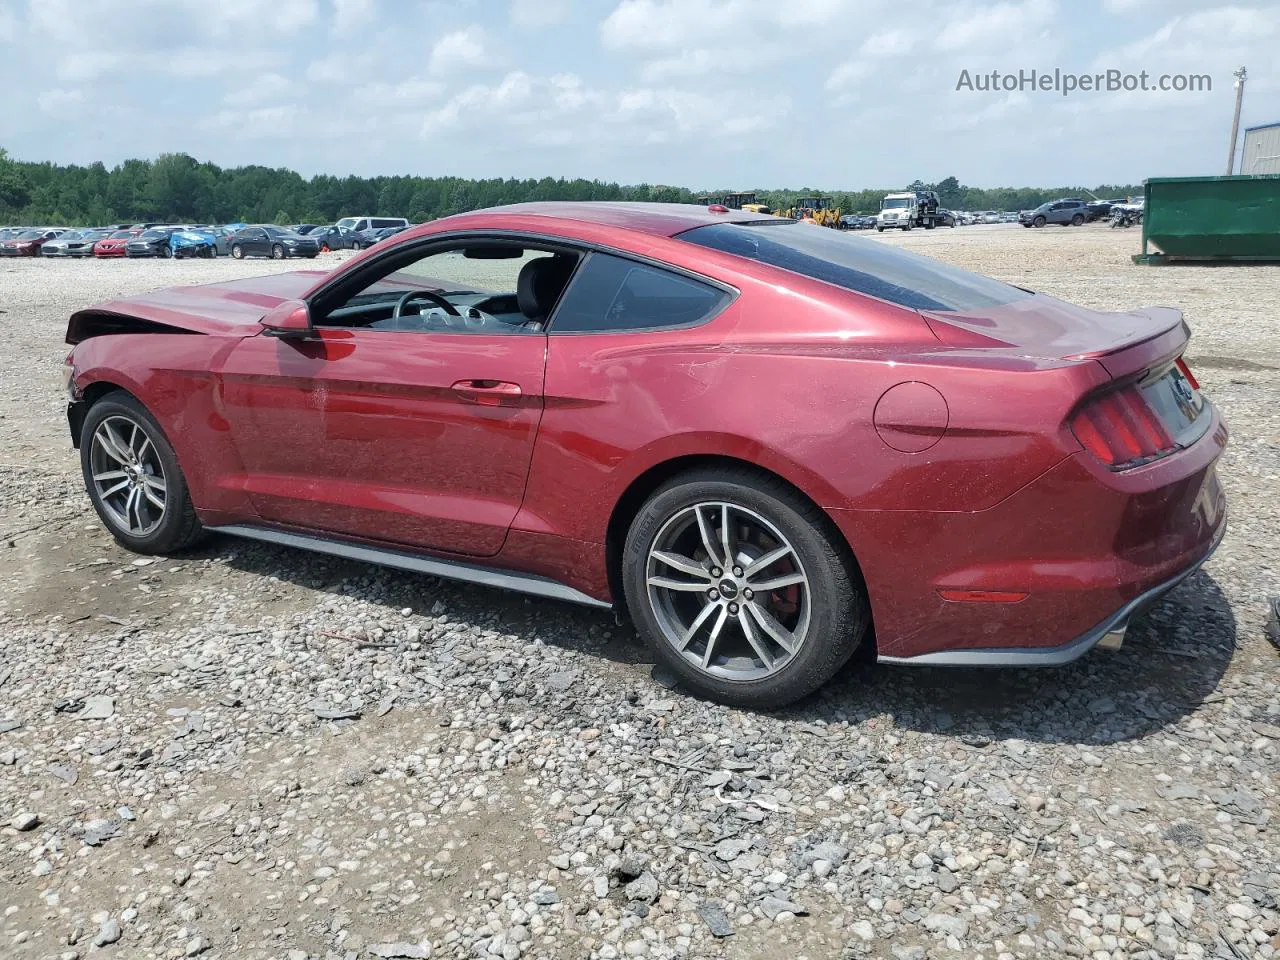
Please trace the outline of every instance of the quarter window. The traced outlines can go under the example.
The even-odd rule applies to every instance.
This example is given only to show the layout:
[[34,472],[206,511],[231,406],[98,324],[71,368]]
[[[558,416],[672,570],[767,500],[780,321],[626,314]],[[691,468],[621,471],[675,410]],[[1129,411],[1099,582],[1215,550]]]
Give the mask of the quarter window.
[[708,319],[728,301],[730,294],[709,284],[641,263],[598,252],[590,256],[566,292],[552,320],[551,333],[607,332],[688,326]]

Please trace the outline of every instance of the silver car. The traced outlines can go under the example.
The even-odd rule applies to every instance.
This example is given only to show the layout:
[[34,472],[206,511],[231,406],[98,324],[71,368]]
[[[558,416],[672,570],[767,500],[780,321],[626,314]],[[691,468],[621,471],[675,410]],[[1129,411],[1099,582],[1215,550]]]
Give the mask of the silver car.
[[55,239],[46,242],[41,249],[41,256],[46,257],[88,257],[93,255],[93,249],[96,242],[110,235],[111,231],[107,230],[88,229],[67,231]]

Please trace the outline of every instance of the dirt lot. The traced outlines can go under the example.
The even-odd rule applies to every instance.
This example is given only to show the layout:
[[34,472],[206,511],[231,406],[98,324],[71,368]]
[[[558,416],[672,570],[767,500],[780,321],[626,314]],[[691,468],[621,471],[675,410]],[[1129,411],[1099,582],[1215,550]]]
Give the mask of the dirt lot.
[[1135,627],[1118,654],[1095,653],[1066,669],[994,673],[852,666],[817,698],[785,713],[758,714],[705,705],[655,681],[631,631],[607,614],[228,539],[214,539],[189,555],[149,562],[121,551],[99,525],[82,489],[58,383],[67,314],[98,300],[162,286],[296,268],[270,262],[0,262],[0,901],[2,957],[564,957],[922,957],[1267,958],[1280,954],[1280,791],[1280,697],[1276,652],[1263,637],[1264,598],[1280,591],[1280,267],[1134,267],[1137,234],[1099,225],[1076,229],[964,228],[879,238],[1089,306],[1178,305],[1195,329],[1188,359],[1234,431],[1221,470],[1232,508],[1231,531],[1214,559]]

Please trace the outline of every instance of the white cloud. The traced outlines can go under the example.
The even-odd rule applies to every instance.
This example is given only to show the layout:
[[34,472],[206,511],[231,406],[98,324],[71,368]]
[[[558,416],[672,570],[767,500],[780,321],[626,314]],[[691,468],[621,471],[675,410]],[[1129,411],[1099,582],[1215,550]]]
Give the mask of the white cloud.
[[1056,0],[1020,0],[1020,2],[1003,2],[988,6],[964,6],[947,22],[935,41],[935,48],[946,51],[991,50],[1014,45],[1041,32],[1055,19],[1057,12]]
[[509,11],[509,18],[514,27],[526,29],[536,29],[563,22],[571,12],[568,0],[511,0]]
[[708,48],[694,48],[683,50],[676,56],[660,58],[646,62],[641,69],[641,79],[648,84],[705,76],[712,73],[733,74],[757,74],[787,58],[789,52],[776,48],[763,47],[752,51],[751,57],[725,57],[723,52]]
[[445,83],[418,77],[411,77],[403,81],[396,83],[377,82],[358,87],[353,91],[352,98],[357,102],[376,104],[387,104],[391,103],[412,104],[438,99],[445,90]]
[[694,92],[671,88],[643,87],[614,91],[588,89],[579,76],[568,74],[540,77],[513,70],[496,83],[471,85],[425,117],[420,134],[426,138],[473,129],[501,128],[516,145],[598,147],[602,142],[620,147],[702,140],[712,131],[726,142],[747,147],[744,135],[775,126],[785,118],[790,102],[778,96],[738,103],[727,92]]
[[272,72],[261,75],[256,75],[245,85],[229,92],[224,99],[227,104],[254,104],[283,97],[292,90],[294,85],[292,81],[277,73]]
[[874,69],[871,64],[865,61],[849,61],[837,66],[828,76],[825,82],[825,89],[834,92],[846,92],[857,87],[874,73]]
[[16,16],[12,11],[7,8],[0,8],[0,42],[11,42],[16,38],[18,31],[18,21]]
[[340,38],[357,31],[373,20],[376,11],[374,0],[333,0],[334,14],[330,29],[331,34]]
[[84,99],[81,90],[50,89],[41,93],[37,96],[37,104],[43,112],[52,113],[61,111],[68,107],[80,104]]
[[880,31],[867,38],[859,49],[859,53],[864,56],[882,58],[890,58],[906,55],[914,48],[919,32],[910,29],[898,28]]
[[[815,27],[832,21],[843,11],[851,8],[845,0],[687,0],[623,0],[600,25],[601,40],[607,48],[660,50],[686,47],[709,38],[725,38],[733,47],[769,38],[770,32]],[[723,56],[741,55],[740,51],[724,50]],[[875,5],[868,1],[863,7]]]
[[486,35],[480,26],[471,26],[465,29],[449,33],[436,42],[431,51],[429,65],[430,72],[438,74],[447,74],[458,70],[486,65],[489,59],[486,50]]

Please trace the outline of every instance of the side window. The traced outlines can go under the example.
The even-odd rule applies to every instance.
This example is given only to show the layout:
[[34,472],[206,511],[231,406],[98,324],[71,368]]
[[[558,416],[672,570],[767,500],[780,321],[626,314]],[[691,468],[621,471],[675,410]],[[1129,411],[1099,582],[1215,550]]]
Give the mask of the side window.
[[729,294],[714,286],[663,269],[598,252],[590,256],[566,292],[552,322],[551,333],[606,332],[688,326],[706,320],[728,301]]
[[312,305],[314,324],[321,326],[406,332],[502,334],[539,334],[577,265],[578,256],[503,240],[473,240],[423,252],[421,247],[388,254],[345,285],[319,297]]

